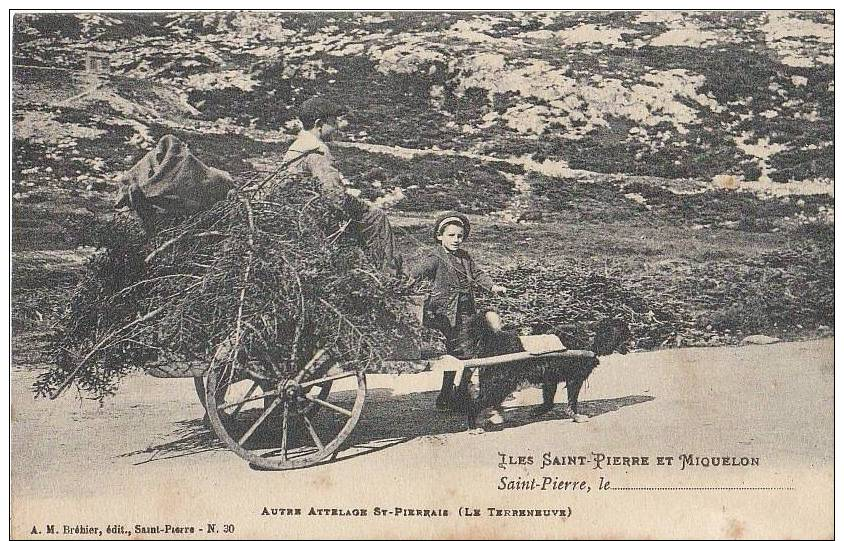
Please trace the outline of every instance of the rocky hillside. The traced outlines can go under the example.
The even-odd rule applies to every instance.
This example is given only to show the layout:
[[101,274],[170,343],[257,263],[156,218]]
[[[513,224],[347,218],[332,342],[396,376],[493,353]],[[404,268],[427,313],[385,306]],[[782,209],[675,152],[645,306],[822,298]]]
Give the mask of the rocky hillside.
[[[756,332],[786,337],[823,336],[834,328],[833,12],[602,12],[504,13],[219,13],[15,14],[13,21],[13,180],[14,318],[16,330],[48,330],[78,275],[78,245],[100,245],[91,224],[105,213],[119,177],[164,134],[178,135],[203,160],[244,180],[274,170],[296,129],[295,106],[317,93],[350,105],[349,126],[334,148],[344,174],[368,199],[393,198],[392,219],[407,255],[429,242],[430,211],[456,208],[473,214],[473,244],[479,263],[511,288],[511,295],[497,300],[513,325],[536,329],[546,323],[583,322],[621,314],[631,323],[638,348],[735,343]],[[85,72],[87,55],[105,53],[111,69],[101,74]]]
[[[833,12],[660,12],[394,13],[204,13],[16,14],[14,18],[14,177],[20,197],[40,182],[55,181],[90,187],[98,178],[112,180],[164,131],[190,138],[204,159],[233,172],[259,167],[279,152],[277,142],[297,129],[292,117],[296,104],[316,93],[334,97],[352,106],[343,157],[347,174],[374,198],[401,187],[407,208],[448,208],[458,194],[469,194],[456,205],[473,212],[559,207],[575,190],[599,201],[611,197],[623,213],[678,206],[677,193],[700,192],[715,179],[718,186],[777,192],[777,183],[788,183],[807,198],[795,220],[831,220],[832,193],[834,100]],[[112,72],[107,78],[83,75],[84,56],[91,51],[107,52]],[[584,180],[592,172],[609,181],[608,193],[559,185],[557,178]],[[665,192],[665,179],[684,179],[686,185]]]

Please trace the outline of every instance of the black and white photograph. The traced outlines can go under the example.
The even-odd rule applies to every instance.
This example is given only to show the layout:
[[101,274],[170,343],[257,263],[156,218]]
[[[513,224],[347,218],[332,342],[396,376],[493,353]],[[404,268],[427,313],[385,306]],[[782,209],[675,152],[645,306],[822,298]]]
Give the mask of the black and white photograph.
[[10,535],[16,539],[737,539],[834,538],[834,94],[834,10],[498,10],[295,10],[10,11]]

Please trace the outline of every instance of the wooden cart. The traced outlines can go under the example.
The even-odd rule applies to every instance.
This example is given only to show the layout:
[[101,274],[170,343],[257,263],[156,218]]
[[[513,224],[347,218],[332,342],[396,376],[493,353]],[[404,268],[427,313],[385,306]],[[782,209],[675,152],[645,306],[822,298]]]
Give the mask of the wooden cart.
[[[361,370],[343,370],[340,364],[327,360],[328,365],[319,377],[310,377],[308,367],[326,359],[321,351],[301,371],[268,375],[242,370],[233,375],[229,364],[216,367],[214,362],[192,364],[179,360],[164,363],[148,372],[155,377],[193,377],[197,393],[207,413],[207,419],[219,439],[238,455],[258,468],[276,470],[302,468],[333,459],[356,426],[363,410],[367,391],[366,374]],[[450,356],[429,361],[434,371],[472,369],[499,364],[544,361],[567,362],[580,358],[593,358],[595,353],[585,350],[562,350],[536,354],[523,352],[461,361]]]

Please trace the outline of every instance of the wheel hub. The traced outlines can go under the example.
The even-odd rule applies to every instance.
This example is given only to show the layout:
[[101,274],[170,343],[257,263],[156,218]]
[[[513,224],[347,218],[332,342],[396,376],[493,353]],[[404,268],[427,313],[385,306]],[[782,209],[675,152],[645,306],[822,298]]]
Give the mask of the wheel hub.
[[295,400],[303,396],[302,387],[294,381],[288,380],[279,384],[279,395],[286,397],[291,400]]

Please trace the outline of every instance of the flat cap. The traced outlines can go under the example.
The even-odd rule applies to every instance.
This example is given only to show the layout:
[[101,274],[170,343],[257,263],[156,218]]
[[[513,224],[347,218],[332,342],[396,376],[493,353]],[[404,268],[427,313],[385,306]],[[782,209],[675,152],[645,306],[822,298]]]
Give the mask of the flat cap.
[[464,231],[464,238],[468,238],[470,229],[470,224],[468,219],[464,214],[454,211],[440,215],[435,223],[433,234],[435,240],[442,232],[442,231],[447,225],[454,224],[460,225]]

